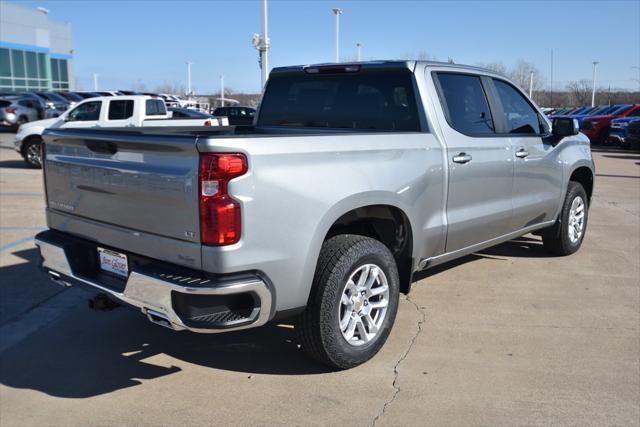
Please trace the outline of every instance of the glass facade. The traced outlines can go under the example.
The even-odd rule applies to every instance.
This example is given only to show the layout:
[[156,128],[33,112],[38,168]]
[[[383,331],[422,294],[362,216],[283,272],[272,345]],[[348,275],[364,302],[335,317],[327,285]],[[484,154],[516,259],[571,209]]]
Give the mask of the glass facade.
[[26,50],[5,48],[0,48],[0,91],[28,91],[33,90],[44,91],[53,89],[62,90],[69,89],[69,80],[68,59],[63,59],[51,58],[48,53],[30,51]]
[[51,60],[52,88],[59,90],[69,90],[68,63],[66,59],[58,59],[52,58]]

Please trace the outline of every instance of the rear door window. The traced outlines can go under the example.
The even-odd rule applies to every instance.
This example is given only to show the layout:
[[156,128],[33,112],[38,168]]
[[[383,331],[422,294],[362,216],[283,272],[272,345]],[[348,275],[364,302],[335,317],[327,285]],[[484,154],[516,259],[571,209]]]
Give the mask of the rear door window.
[[108,120],[122,120],[127,119],[133,116],[134,102],[133,100],[113,100],[115,101],[110,101],[109,105]]
[[488,135],[496,133],[492,116],[481,80],[479,76],[454,73],[437,73],[441,103],[449,125],[458,132],[469,135]]
[[166,115],[166,110],[165,106],[164,101],[157,99],[149,99],[145,101],[146,116],[162,115]]
[[408,70],[385,71],[326,74],[320,73],[316,74],[272,75],[268,83],[259,114],[258,125],[269,126],[398,131],[420,131],[419,119],[414,91],[412,73]]

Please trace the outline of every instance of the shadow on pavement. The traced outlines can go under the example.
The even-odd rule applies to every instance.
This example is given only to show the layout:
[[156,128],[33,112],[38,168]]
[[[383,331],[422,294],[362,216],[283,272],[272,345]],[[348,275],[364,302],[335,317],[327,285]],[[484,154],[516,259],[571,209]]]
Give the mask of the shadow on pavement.
[[490,259],[498,261],[503,261],[507,259],[506,257],[517,257],[540,258],[551,257],[555,256],[546,251],[543,246],[540,238],[524,236],[519,238],[515,239],[470,255],[441,264],[414,274],[414,282],[420,280],[439,274],[443,272],[471,262],[483,259]]
[[18,169],[35,170],[35,169],[28,166],[24,161],[20,160],[2,160],[4,161],[0,161],[0,168],[13,169]]
[[11,253],[22,260],[0,268],[0,326],[28,311],[61,291],[61,287],[57,287],[44,276],[38,268],[39,255],[35,248],[25,249]]
[[[291,325],[270,325],[260,328],[222,334],[198,334],[187,332],[175,332],[150,323],[136,310],[122,307],[110,312],[94,312],[83,306],[73,307],[52,324],[38,331],[0,355],[0,383],[8,387],[35,390],[54,396],[70,398],[81,398],[95,396],[138,385],[147,380],[163,377],[182,371],[181,362],[217,369],[247,373],[279,375],[304,375],[325,373],[331,371],[306,357],[297,345]],[[415,281],[478,259],[488,258],[502,260],[502,256],[517,257],[546,257],[539,240],[524,237],[437,267],[415,276]],[[14,281],[11,286],[29,286],[25,281]],[[21,256],[32,260],[33,254],[26,250]],[[173,358],[167,367],[167,358],[154,358],[163,355]],[[28,268],[35,269],[37,265],[33,261]]]
[[632,154],[623,155],[619,155],[603,154],[603,157],[618,159],[633,160],[639,160],[640,158],[640,154],[634,154],[630,153]]

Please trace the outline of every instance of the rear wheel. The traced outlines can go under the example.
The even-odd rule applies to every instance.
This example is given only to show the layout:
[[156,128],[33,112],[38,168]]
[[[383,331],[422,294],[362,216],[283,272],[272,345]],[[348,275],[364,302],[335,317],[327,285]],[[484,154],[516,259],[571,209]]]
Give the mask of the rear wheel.
[[308,305],[304,313],[297,319],[296,330],[304,351],[319,362],[335,368],[344,369],[356,366],[368,360],[376,354],[386,341],[394,322],[398,306],[399,292],[399,281],[396,263],[389,249],[380,242],[367,237],[355,235],[341,235],[329,239],[323,244]]
[[41,151],[41,139],[37,138],[32,138],[24,142],[22,151],[23,157],[28,166],[34,168],[42,168]]
[[560,215],[555,225],[541,232],[545,249],[557,255],[565,256],[575,253],[581,246],[586,231],[588,216],[588,201],[586,193],[583,187],[580,183],[573,181],[569,181],[567,192]]

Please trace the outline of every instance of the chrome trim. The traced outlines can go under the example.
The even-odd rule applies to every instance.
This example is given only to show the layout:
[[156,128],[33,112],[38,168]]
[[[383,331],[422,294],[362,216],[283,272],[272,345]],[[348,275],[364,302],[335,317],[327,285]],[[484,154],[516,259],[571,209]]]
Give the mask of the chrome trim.
[[[235,282],[229,285],[214,287],[195,287],[183,286],[153,277],[134,270],[129,276],[123,292],[117,292],[98,283],[77,276],[73,273],[63,248],[46,241],[36,238],[35,243],[39,249],[43,260],[42,265],[45,269],[50,270],[50,276],[56,283],[71,286],[62,276],[67,276],[74,280],[97,289],[109,295],[130,305],[137,307],[151,320],[153,316],[167,319],[172,329],[177,330],[188,330],[201,333],[215,333],[232,331],[256,327],[263,325],[269,320],[272,303],[272,296],[266,283],[257,277]],[[186,326],[174,310],[171,301],[171,291],[187,294],[210,295],[225,295],[237,293],[252,292],[256,294],[260,301],[258,317],[250,324],[220,329],[211,329],[195,328]]]

